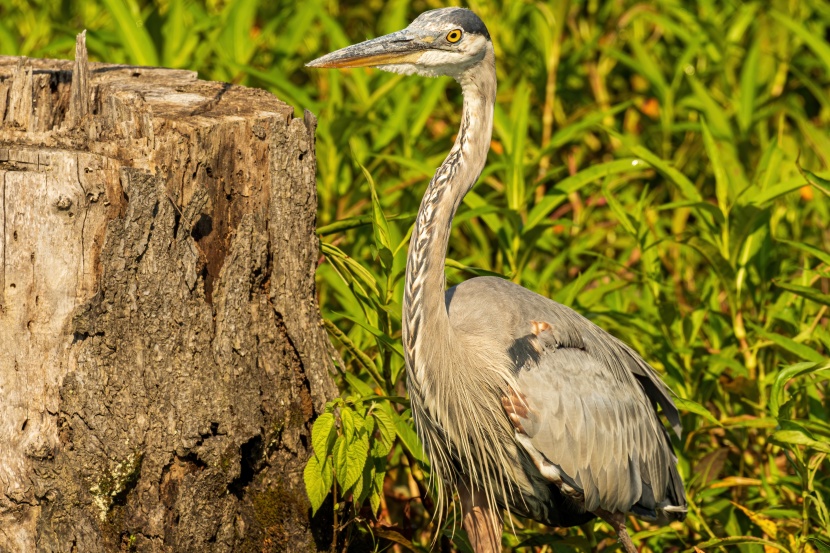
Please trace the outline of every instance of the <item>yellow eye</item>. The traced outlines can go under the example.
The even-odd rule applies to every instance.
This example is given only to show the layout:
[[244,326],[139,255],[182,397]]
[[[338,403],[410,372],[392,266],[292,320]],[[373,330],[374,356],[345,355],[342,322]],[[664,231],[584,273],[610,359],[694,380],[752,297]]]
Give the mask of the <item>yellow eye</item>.
[[455,43],[459,41],[461,39],[462,35],[462,31],[459,29],[455,29],[451,31],[450,31],[446,37],[447,41],[451,43]]

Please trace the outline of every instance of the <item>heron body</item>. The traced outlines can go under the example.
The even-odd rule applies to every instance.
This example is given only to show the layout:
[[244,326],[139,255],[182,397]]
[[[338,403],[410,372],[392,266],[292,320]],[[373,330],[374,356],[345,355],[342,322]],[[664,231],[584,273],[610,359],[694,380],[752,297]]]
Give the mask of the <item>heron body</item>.
[[489,277],[473,278],[446,291],[444,264],[453,217],[462,200],[478,179],[489,151],[496,91],[495,55],[485,24],[472,12],[458,7],[425,12],[404,30],[333,52],[308,64],[314,67],[376,67],[397,73],[453,77],[461,85],[464,99],[461,126],[452,149],[430,182],[419,209],[409,247],[404,291],[402,332],[413,420],[435,473],[443,485],[438,487],[439,510],[457,489],[464,513],[464,525],[477,551],[500,551],[501,522],[500,507],[551,526],[575,526],[599,516],[613,525],[628,552],[635,550],[625,528],[625,514],[632,513],[651,520],[681,519],[685,514],[685,494],[667,432],[658,416],[657,405],[679,436],[680,418],[669,391],[651,367],[629,347],[571,309],[505,280]]

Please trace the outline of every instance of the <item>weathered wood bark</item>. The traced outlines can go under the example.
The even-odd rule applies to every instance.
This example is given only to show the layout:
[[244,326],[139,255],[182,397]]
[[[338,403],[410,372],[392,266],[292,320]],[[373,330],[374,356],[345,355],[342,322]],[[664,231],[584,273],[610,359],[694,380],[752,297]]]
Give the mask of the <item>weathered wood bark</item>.
[[313,281],[319,246],[314,234],[316,203],[313,115],[295,119],[291,108],[266,92],[199,80],[193,72],[86,63],[86,49],[80,36],[76,62],[0,58],[0,551],[308,551],[331,538],[316,533],[302,483],[302,469],[310,447],[310,420],[336,391],[328,374],[327,338],[320,324]]

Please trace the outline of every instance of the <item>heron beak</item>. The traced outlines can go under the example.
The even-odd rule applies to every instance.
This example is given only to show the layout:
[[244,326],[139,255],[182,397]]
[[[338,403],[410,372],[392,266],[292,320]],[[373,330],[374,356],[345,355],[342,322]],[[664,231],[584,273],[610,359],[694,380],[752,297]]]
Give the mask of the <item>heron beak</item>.
[[306,64],[307,67],[324,68],[347,68],[402,64],[412,64],[417,63],[428,44],[405,30],[397,32],[341,49],[316,59]]

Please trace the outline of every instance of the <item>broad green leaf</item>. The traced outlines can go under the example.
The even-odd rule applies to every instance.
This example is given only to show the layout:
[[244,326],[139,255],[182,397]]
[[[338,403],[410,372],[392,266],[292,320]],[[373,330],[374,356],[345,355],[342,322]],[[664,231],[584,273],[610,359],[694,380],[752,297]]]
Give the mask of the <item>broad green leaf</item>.
[[377,408],[372,411],[372,416],[374,416],[378,423],[378,429],[382,438],[375,441],[379,445],[383,445],[377,449],[377,455],[385,457],[390,452],[394,442],[396,431],[395,423],[384,409]]
[[329,491],[329,487],[325,487],[321,473],[323,466],[320,464],[315,455],[311,455],[303,471],[303,477],[307,494],[309,498],[312,508],[312,514],[316,513],[324,501]]
[[324,413],[317,418],[312,427],[312,444],[315,456],[320,460],[324,460],[331,452],[331,448],[337,433],[334,428],[335,420],[333,413]]
[[337,479],[343,489],[347,489],[344,485],[344,483],[347,478],[349,460],[348,453],[349,444],[343,435],[340,435],[337,439],[333,448],[333,455],[332,460]]
[[383,492],[383,481],[384,483],[385,472],[376,470],[372,484],[372,487],[369,499],[372,510],[372,514],[376,516],[380,507],[381,501],[381,495]]
[[[368,458],[369,446],[368,436],[364,433],[360,433],[348,447],[347,452],[348,459],[345,476],[341,483],[344,490],[348,491],[358,482]],[[341,478],[338,473],[338,480]]]
[[354,414],[352,410],[346,407],[342,407],[340,413],[340,417],[343,435],[347,443],[351,443],[353,441],[355,430],[355,423]]

